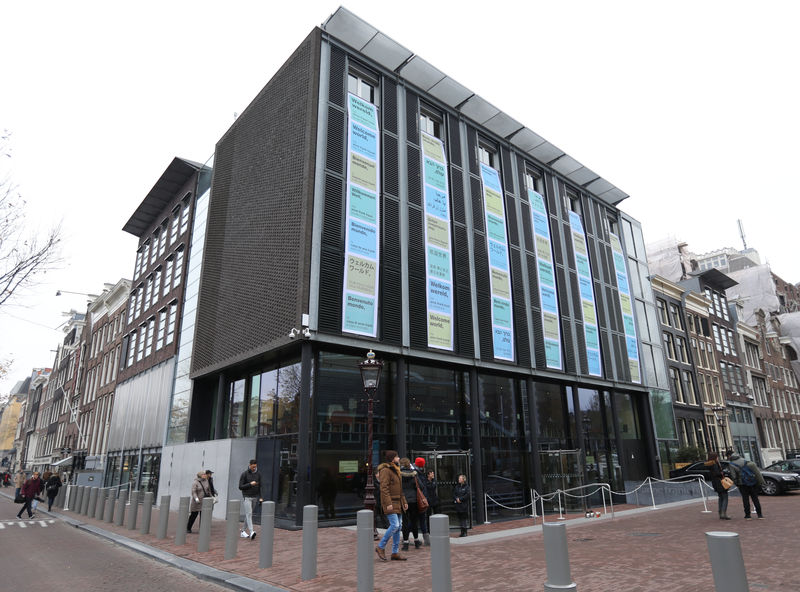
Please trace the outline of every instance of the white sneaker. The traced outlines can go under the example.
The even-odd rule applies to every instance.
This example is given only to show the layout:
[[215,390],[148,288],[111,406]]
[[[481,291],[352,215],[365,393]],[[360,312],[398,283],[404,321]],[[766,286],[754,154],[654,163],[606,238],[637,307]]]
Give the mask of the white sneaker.
[[250,535],[247,534],[246,531],[242,530],[240,534],[240,538],[250,538]]

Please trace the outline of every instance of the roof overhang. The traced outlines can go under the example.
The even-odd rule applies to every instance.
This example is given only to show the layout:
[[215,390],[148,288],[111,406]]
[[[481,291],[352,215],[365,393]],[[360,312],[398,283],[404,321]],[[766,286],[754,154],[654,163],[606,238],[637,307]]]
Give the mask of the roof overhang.
[[709,283],[722,290],[725,290],[739,284],[733,278],[715,268],[714,268],[700,272],[692,273],[691,275],[702,278],[704,282]]
[[143,236],[157,219],[163,215],[163,211],[173,200],[175,195],[196,172],[201,169],[203,165],[184,159],[175,157],[122,229],[137,237]]
[[603,201],[615,207],[630,196],[531,130],[381,32],[345,8],[341,7],[320,26],[324,31],[420,89],[433,96],[446,105],[509,142],[521,151],[536,160],[552,168],[571,182],[596,196]]
[[50,466],[57,467],[61,466],[65,464],[66,464],[73,459],[73,456],[70,456],[50,464],[52,465]]

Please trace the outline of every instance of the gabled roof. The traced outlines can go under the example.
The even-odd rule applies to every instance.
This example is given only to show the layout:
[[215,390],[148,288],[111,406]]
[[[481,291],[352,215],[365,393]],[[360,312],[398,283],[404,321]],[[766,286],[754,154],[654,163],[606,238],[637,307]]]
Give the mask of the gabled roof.
[[612,206],[616,206],[630,196],[531,130],[384,34],[345,8],[341,6],[321,27],[326,32],[417,87],[435,97],[443,103],[512,144],[538,161],[551,167],[574,184],[583,188]]
[[157,219],[164,214],[164,209],[173,201],[176,194],[184,185],[203,165],[186,159],[175,157],[122,229],[137,237],[143,236]]

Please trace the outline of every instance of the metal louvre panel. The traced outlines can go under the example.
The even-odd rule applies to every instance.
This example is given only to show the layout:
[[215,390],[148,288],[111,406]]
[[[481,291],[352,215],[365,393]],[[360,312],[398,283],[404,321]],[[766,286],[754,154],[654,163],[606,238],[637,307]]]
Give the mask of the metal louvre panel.
[[514,248],[510,248],[509,251],[511,259],[512,281],[512,287],[514,306],[514,321],[515,341],[517,362],[522,365],[526,366],[530,366],[530,344],[528,331],[527,318],[528,311],[525,306],[524,290],[522,280],[522,265],[520,251]]
[[458,223],[462,224],[466,224],[465,215],[465,206],[462,171],[456,167],[450,166],[450,190],[453,215],[453,220]]
[[343,280],[344,254],[341,250],[336,251],[323,248],[321,255],[321,266],[326,272],[320,274],[319,283],[319,326],[321,331],[326,333],[341,334],[341,311]]
[[457,284],[459,283],[465,286],[469,286],[470,274],[468,239],[467,231],[465,227],[458,225],[453,225],[454,235],[453,255],[455,267],[455,271],[454,278]]
[[330,55],[330,71],[329,94],[329,101],[343,108],[345,107],[346,69],[346,53],[337,47],[332,45]]
[[383,174],[383,189],[385,193],[395,197],[399,197],[399,181],[398,158],[398,141],[394,136],[384,133],[383,136],[383,165],[381,169]]
[[383,123],[382,127],[384,131],[397,135],[398,129],[397,91],[397,86],[395,82],[387,77],[382,77],[382,83],[383,99],[381,104],[382,108],[381,111]]
[[615,345],[615,354],[618,380],[628,382],[631,380],[630,373],[627,362],[627,350],[624,337],[620,335],[613,335],[612,338]]
[[416,348],[427,349],[428,345],[427,340],[427,312],[426,289],[426,281],[425,277],[413,276],[409,276],[409,318],[411,346]]
[[493,342],[491,308],[491,299],[488,291],[477,289],[477,302],[479,330],[479,338],[481,353],[481,359],[485,360],[489,360],[493,359],[493,350],[494,352]]
[[400,233],[399,214],[400,206],[397,200],[384,195],[382,213],[383,231],[381,252],[382,256],[382,267],[387,267],[399,272],[401,265],[401,252]]
[[458,119],[452,115],[447,115],[447,128],[449,141],[447,142],[448,146],[449,160],[451,164],[460,168],[463,168],[461,157],[460,131]]
[[418,146],[420,142],[419,131],[420,122],[419,119],[419,99],[417,95],[410,90],[406,90],[406,123],[407,141]]
[[505,203],[506,223],[510,245],[518,247],[520,246],[517,218],[516,203],[516,198],[510,193],[506,192],[505,199]]
[[462,287],[457,285],[456,290],[456,343],[457,353],[465,356],[474,357],[474,348],[472,318],[471,293],[468,287]]
[[572,329],[570,321],[568,319],[562,318],[561,322],[562,328],[562,339],[564,354],[564,362],[565,372],[573,374],[577,373],[575,356],[571,329]]
[[[604,310],[603,303],[607,296],[602,284],[599,280],[595,278],[592,283],[595,296],[595,306],[596,310],[598,327],[602,329],[609,329],[607,318],[603,311]],[[614,306],[612,302],[610,306]]]
[[[513,182],[513,176],[511,164],[511,153],[507,150],[505,146],[500,146],[500,153],[502,165],[502,170],[503,186],[507,193],[510,192],[513,194],[514,183]],[[524,185],[520,186],[524,188]]]
[[474,176],[470,176],[470,183],[471,197],[473,212],[473,225],[476,231],[484,231],[484,217],[483,202],[480,179]]
[[338,250],[342,251],[344,240],[344,231],[343,216],[345,184],[343,180],[330,174],[325,174],[325,203],[323,217],[322,240],[323,245]]
[[408,207],[408,214],[409,239],[408,250],[408,255],[409,275],[420,278],[426,278],[426,265],[423,220],[423,214],[421,210],[413,207]]
[[521,210],[523,233],[524,240],[527,250],[534,251],[535,249],[535,242],[532,233],[533,233],[530,210],[530,205],[525,201],[520,202]]
[[572,312],[569,308],[569,302],[567,298],[567,280],[566,273],[563,267],[559,266],[556,266],[557,284],[557,288],[560,312],[562,317],[572,318]]
[[467,127],[467,144],[469,164],[469,172],[478,176],[480,175],[480,169],[477,156],[478,140],[477,131],[471,127]]
[[402,304],[401,300],[402,286],[400,271],[383,267],[381,279],[381,308],[380,312],[381,318],[381,331],[384,342],[394,345],[400,345],[402,337]]
[[600,338],[602,350],[602,364],[604,371],[604,375],[609,378],[619,379],[617,368],[614,367],[612,363],[612,359],[609,353],[611,350],[611,342],[608,331],[601,329],[600,332]]
[[538,273],[535,255],[526,252],[525,257],[525,262],[527,268],[530,292],[531,306],[536,310],[540,310],[540,299],[538,279]]
[[330,171],[342,176],[345,176],[345,142],[346,144],[345,129],[346,125],[344,113],[335,107],[329,106],[328,113],[328,122],[326,152],[326,168]]
[[421,153],[418,147],[408,144],[407,147],[407,158],[408,176],[407,180],[408,194],[408,199],[409,203],[417,206],[422,207],[422,189],[421,166]]
[[490,288],[490,275],[486,239],[482,234],[474,233],[474,258],[476,282],[476,288],[478,291],[485,290],[488,292]]

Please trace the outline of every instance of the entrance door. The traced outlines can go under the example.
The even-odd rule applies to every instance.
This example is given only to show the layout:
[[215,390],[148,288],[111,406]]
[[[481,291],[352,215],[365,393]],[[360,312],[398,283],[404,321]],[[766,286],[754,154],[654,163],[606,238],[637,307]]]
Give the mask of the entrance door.
[[460,474],[464,474],[472,491],[473,504],[470,504],[469,519],[469,526],[472,527],[474,499],[474,489],[471,478],[471,451],[425,451],[421,452],[414,452],[410,453],[410,458],[421,457],[426,460],[426,471],[433,469],[437,483],[437,494],[440,504],[439,512],[449,515],[451,528],[458,528],[458,520],[453,499],[453,490]]
[[[583,485],[583,467],[580,450],[545,450],[540,452],[540,456],[543,488],[540,494],[547,496],[559,489],[563,491]],[[573,498],[566,496],[561,496],[561,503],[564,510],[579,510],[584,507],[583,500],[579,498]],[[559,511],[558,500],[554,498],[551,502],[545,502],[545,511]],[[580,496],[584,492],[578,491],[569,492],[573,495]]]

